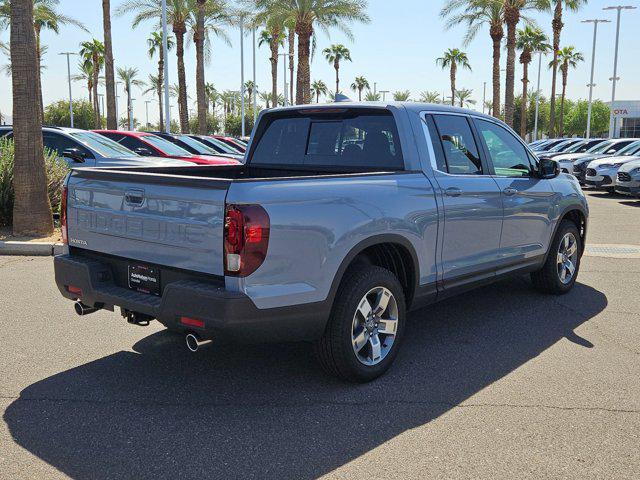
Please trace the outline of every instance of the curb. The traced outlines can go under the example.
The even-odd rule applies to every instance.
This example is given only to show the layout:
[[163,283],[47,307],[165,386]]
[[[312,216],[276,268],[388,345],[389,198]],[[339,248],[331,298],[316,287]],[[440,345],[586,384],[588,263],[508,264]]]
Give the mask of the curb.
[[63,253],[63,244],[48,242],[34,242],[12,241],[0,241],[0,255],[27,256],[49,256],[61,254]]

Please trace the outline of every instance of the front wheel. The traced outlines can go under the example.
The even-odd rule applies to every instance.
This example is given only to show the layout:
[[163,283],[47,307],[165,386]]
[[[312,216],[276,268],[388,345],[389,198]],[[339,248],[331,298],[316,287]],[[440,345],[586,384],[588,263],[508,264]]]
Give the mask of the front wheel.
[[316,353],[323,368],[330,373],[345,380],[355,382],[365,382],[373,380],[384,373],[392,364],[398,351],[404,330],[406,313],[404,293],[401,285],[393,273],[383,268],[375,266],[367,266],[352,270],[341,283],[325,333],[316,345]]
[[581,239],[578,229],[574,223],[563,219],[553,240],[544,266],[538,271],[531,273],[532,281],[535,287],[541,291],[557,295],[566,293],[572,289],[577,279],[580,265],[580,255],[582,250]]

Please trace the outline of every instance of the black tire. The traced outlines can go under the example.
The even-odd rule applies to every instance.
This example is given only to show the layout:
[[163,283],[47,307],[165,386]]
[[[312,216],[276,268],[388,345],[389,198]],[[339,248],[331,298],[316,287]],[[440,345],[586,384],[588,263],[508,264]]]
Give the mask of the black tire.
[[[315,345],[315,351],[321,365],[326,372],[346,381],[363,383],[371,381],[385,373],[394,361],[400,346],[404,331],[406,319],[405,297],[401,284],[393,273],[381,267],[361,265],[348,271],[339,287],[328,323],[322,338]],[[398,319],[395,337],[390,349],[384,358],[378,363],[374,365],[365,365],[359,361],[352,345],[352,331],[354,315],[362,298],[371,290],[377,287],[383,287],[389,290],[394,296],[398,309]]]
[[[535,272],[531,273],[531,279],[533,284],[539,291],[550,294],[561,295],[570,291],[573,287],[576,281],[579,272],[582,248],[581,238],[577,226],[572,222],[568,220],[563,220],[560,225],[551,243],[545,263],[541,269]],[[578,252],[575,267],[575,271],[571,279],[568,283],[562,283],[558,272],[557,253],[559,251],[560,243],[567,233],[572,233],[576,239]]]

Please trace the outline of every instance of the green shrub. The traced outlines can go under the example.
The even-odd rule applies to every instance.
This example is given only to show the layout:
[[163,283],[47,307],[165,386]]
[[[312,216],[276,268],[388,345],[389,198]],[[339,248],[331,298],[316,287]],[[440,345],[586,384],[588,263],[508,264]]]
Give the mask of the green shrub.
[[[0,226],[11,226],[12,220],[14,197],[13,184],[14,147],[13,140],[9,140],[0,138]],[[60,207],[62,188],[65,178],[69,171],[69,168],[64,160],[59,160],[54,152],[44,149],[45,165],[48,182],[48,190],[49,198],[51,203],[52,211],[58,212]]]
[[[217,132],[219,128],[219,119],[215,116],[207,112],[207,117],[206,121],[207,127],[207,134],[213,134]],[[194,133],[198,133],[198,121],[197,114],[189,118],[189,126],[190,132]]]
[[[53,126],[70,127],[70,120],[69,103],[65,100],[60,100],[46,106],[44,110],[44,124]],[[82,129],[91,129],[95,128],[94,110],[90,102],[83,100],[74,100],[73,104],[74,120],[74,127]]]

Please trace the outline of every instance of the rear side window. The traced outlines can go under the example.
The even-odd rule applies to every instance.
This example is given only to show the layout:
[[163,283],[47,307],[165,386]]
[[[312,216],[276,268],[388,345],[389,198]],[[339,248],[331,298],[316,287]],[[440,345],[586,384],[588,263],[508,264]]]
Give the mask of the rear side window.
[[446,161],[448,173],[462,175],[478,175],[483,173],[482,166],[478,151],[470,126],[466,117],[455,115],[435,115],[433,116],[444,153]]
[[250,160],[251,164],[260,165],[279,165],[345,169],[362,168],[369,169],[400,170],[405,168],[394,118],[390,113],[362,113],[362,114],[337,116],[331,115],[276,118],[269,123],[259,140]]

